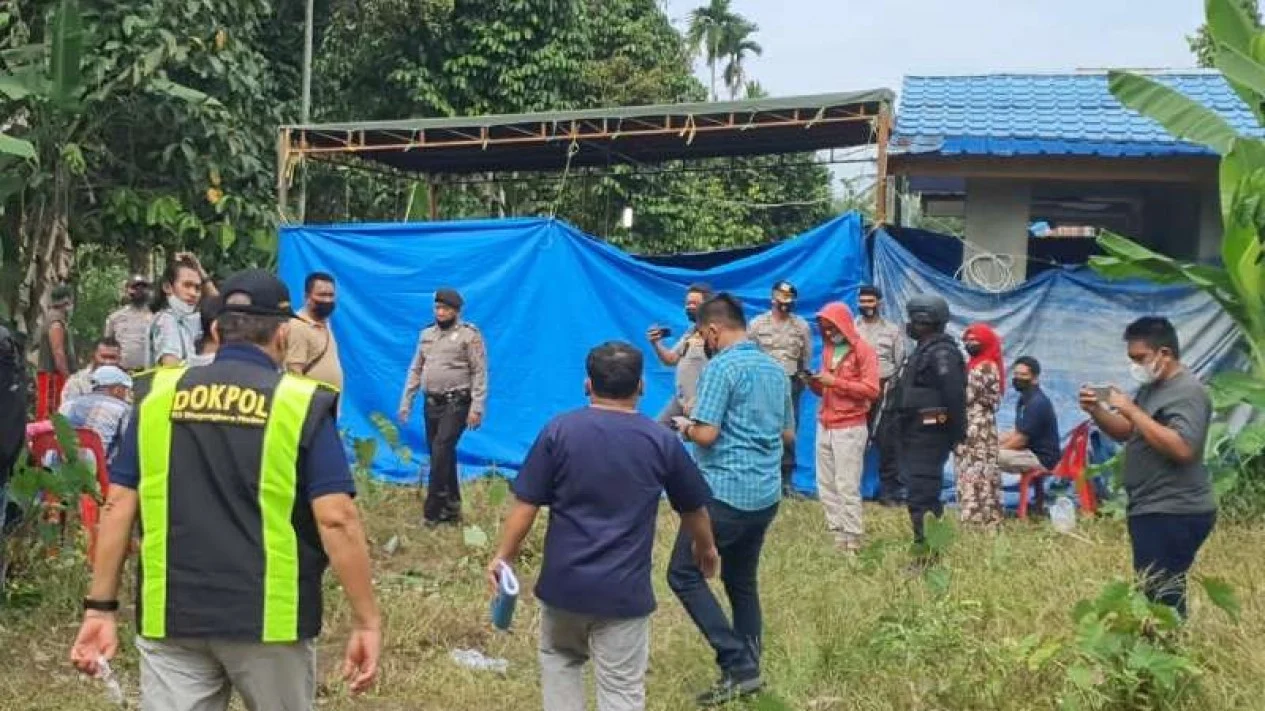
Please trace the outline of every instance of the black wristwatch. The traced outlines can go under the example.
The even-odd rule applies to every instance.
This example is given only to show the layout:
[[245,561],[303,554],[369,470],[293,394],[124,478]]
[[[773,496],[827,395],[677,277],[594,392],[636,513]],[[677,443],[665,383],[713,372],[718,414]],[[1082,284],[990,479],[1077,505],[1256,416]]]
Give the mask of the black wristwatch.
[[117,612],[120,606],[118,600],[96,600],[89,598],[85,598],[82,603],[84,611],[113,612]]

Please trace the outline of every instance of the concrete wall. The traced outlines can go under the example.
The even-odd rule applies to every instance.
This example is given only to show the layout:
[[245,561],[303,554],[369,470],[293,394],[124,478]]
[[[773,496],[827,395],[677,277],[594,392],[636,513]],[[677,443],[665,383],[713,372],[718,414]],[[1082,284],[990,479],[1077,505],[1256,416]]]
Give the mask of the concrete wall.
[[[1031,184],[1025,180],[1003,179],[969,178],[966,185],[965,228],[968,243],[964,251],[964,261],[981,252],[1003,255],[1013,255],[1013,277],[1018,284],[1026,279],[1029,214],[1031,195]],[[971,280],[968,273],[964,271],[964,279]]]

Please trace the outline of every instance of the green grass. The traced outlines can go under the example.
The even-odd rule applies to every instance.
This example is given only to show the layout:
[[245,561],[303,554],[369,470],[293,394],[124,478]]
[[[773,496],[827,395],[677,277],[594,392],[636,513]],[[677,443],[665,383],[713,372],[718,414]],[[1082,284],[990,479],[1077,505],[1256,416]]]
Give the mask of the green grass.
[[[1105,583],[1128,574],[1127,537],[1121,522],[1100,521],[1081,526],[1078,539],[1055,534],[1046,526],[1011,521],[997,534],[958,529],[941,573],[927,578],[906,574],[907,519],[903,511],[866,506],[868,548],[860,558],[847,561],[833,552],[816,502],[788,502],[772,527],[760,574],[766,619],[765,673],[771,693],[737,708],[776,711],[995,709],[1008,711],[1056,709],[1066,687],[1064,654],[1039,662],[1032,650],[1072,638],[1071,608],[1079,598],[1095,596]],[[333,675],[347,623],[346,607],[334,586],[327,598],[327,633],[321,642],[322,709],[481,710],[539,708],[536,644],[539,611],[528,594],[521,602],[511,635],[493,633],[487,623],[487,591],[482,572],[491,550],[469,548],[460,530],[424,531],[417,526],[421,501],[413,490],[371,485],[360,497],[373,544],[377,585],[387,627],[382,673],[375,691],[357,700],[349,698]],[[1198,684],[1175,709],[1265,709],[1265,567],[1261,563],[1265,528],[1221,525],[1203,551],[1195,570],[1226,579],[1236,590],[1243,607],[1237,625],[1196,590],[1183,649],[1203,669]],[[111,709],[94,683],[77,677],[66,662],[86,577],[79,559],[51,560],[26,575],[26,607],[0,611],[0,710]],[[654,616],[648,708],[661,711],[692,708],[692,695],[715,679],[711,653],[665,585],[663,572],[677,519],[664,508],[656,550],[655,583],[661,609]],[[449,649],[476,648],[511,662],[506,676],[460,669],[448,659]],[[494,538],[502,505],[490,505],[487,485],[468,486],[469,519]],[[518,568],[526,583],[534,580],[545,520],[542,516]],[[134,692],[138,666],[124,625],[124,650],[115,667]],[[383,553],[384,543],[397,534],[402,541],[393,555]]]

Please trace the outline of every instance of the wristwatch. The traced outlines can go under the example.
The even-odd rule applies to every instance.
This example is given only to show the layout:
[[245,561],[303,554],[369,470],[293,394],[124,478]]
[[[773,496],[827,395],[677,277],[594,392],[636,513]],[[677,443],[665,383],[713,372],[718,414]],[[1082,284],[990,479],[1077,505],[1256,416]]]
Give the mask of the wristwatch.
[[114,612],[118,611],[120,606],[118,600],[96,600],[89,598],[85,598],[82,604],[84,611]]

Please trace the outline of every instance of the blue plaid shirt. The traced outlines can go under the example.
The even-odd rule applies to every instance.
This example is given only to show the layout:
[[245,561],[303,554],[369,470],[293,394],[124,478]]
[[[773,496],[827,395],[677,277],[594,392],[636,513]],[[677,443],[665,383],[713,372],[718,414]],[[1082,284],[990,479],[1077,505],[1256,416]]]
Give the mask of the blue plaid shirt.
[[782,432],[794,428],[790,383],[784,368],[750,341],[741,341],[716,354],[703,371],[691,417],[696,422],[717,427],[720,434],[711,447],[697,446],[696,453],[698,464],[716,499],[739,510],[757,511],[776,504],[781,496]]

